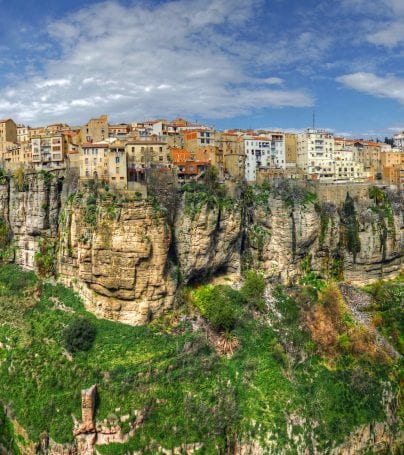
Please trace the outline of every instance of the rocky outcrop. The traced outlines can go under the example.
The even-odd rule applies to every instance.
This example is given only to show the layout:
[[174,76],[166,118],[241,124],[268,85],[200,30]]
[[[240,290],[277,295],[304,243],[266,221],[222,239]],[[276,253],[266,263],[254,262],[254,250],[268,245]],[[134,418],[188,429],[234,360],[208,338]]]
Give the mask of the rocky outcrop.
[[[255,267],[261,269],[267,278],[273,282],[294,283],[305,273],[302,264],[323,276],[336,276],[356,284],[397,275],[402,267],[404,244],[404,225],[402,213],[396,204],[393,211],[376,209],[370,200],[354,200],[355,240],[360,247],[353,253],[350,249],[347,223],[342,206],[334,206],[332,211],[324,212],[320,203],[309,202],[292,204],[272,195],[256,204],[253,198],[247,207],[243,197],[233,204],[222,204],[218,201],[201,203],[190,211],[183,196],[172,227],[167,222],[166,213],[149,200],[117,199],[110,192],[97,199],[83,188],[75,193],[82,197],[68,198],[70,184],[64,184],[61,172],[27,174],[19,179],[0,179],[0,224],[7,227],[12,237],[11,256],[24,268],[37,270],[45,265],[52,265],[52,270],[41,271],[49,275],[55,270],[59,280],[77,290],[82,296],[88,309],[98,316],[132,324],[142,324],[173,307],[179,282],[194,282],[213,275],[232,274],[239,277],[241,268]],[[40,262],[41,256],[46,255],[46,261]],[[4,238],[0,238],[0,247],[4,242]]]
[[247,226],[247,232],[249,248],[247,251],[252,257],[254,265],[262,270],[268,279],[288,283],[293,281],[301,274],[300,263],[305,256],[314,250],[319,233],[319,220],[313,205],[303,206],[294,209],[287,207],[280,199],[271,199],[265,208],[260,207],[254,211],[251,224]]
[[60,208],[60,193],[62,186],[59,172],[49,173],[33,173],[25,175],[18,184],[14,178],[4,181],[0,186],[0,217],[8,224],[13,236],[13,244],[15,251],[15,262],[26,268],[35,269],[35,262],[34,257],[39,248],[39,244],[42,238],[49,238],[56,239],[58,234],[58,220]]
[[204,205],[195,215],[188,214],[182,202],[174,227],[174,244],[180,267],[181,274],[185,280],[196,279],[212,274],[221,269],[225,272],[239,272],[240,266],[240,252],[242,219],[240,209],[236,207],[222,209],[217,206]]
[[342,209],[338,206],[333,214],[326,217],[322,216],[317,205],[311,204],[299,205],[293,208],[287,206],[279,199],[268,200],[268,206],[255,208],[250,223],[245,226],[248,242],[244,257],[249,256],[253,265],[261,269],[268,279],[288,283],[293,282],[303,273],[302,264],[303,259],[307,259],[312,270],[324,276],[337,273],[336,268],[340,268],[341,276],[346,280],[359,285],[368,283],[375,280],[392,278],[398,274],[402,268],[404,249],[404,224],[401,212],[391,213],[389,219],[380,219],[371,221],[357,221],[359,251],[354,255],[348,248],[346,237],[346,229],[342,221]]
[[58,274],[61,281],[72,286],[84,297],[86,308],[98,316],[131,324],[144,324],[154,316],[158,315],[172,307],[176,285],[169,268],[168,255],[171,242],[171,232],[162,213],[155,210],[150,203],[143,201],[127,202],[114,206],[104,201],[97,205],[95,218],[92,225],[88,222],[85,203],[68,203],[63,210],[61,223],[58,262]]

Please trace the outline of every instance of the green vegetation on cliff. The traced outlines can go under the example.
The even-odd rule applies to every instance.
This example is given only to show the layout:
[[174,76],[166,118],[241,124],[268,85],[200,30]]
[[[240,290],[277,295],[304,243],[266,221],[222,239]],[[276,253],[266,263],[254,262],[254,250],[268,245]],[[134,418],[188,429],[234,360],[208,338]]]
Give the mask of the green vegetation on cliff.
[[[289,447],[289,453],[297,453],[288,435],[286,420],[290,421],[290,432],[309,445],[312,431],[320,454],[333,443],[339,443],[358,425],[384,419],[382,400],[382,381],[395,381],[397,374],[394,365],[340,349],[329,362],[318,348],[321,338],[314,342],[308,331],[301,328],[302,314],[314,297],[309,293],[306,299],[304,287],[300,293],[290,294],[280,287],[276,290],[272,304],[264,309],[256,298],[263,287],[259,276],[251,275],[249,285],[240,291],[232,290],[232,299],[261,310],[256,318],[242,318],[234,328],[234,336],[240,341],[240,347],[231,358],[220,356],[211,346],[203,329],[193,328],[189,316],[174,313],[147,326],[134,327],[96,318],[85,310],[80,299],[69,288],[40,283],[34,274],[23,272],[13,265],[0,267],[0,401],[12,410],[18,422],[26,429],[31,440],[38,441],[41,433],[46,432],[57,442],[72,441],[73,415],[80,419],[80,390],[97,383],[99,398],[96,415],[98,421],[114,416],[130,415],[129,421],[122,424],[126,430],[135,418],[135,410],[144,412],[144,422],[127,443],[96,447],[99,452],[105,454],[124,454],[130,449],[153,455],[158,444],[169,450],[184,443],[200,442],[204,445],[200,453],[217,454],[231,448],[236,440],[255,439],[264,447],[274,441],[281,447]],[[66,328],[79,318],[88,320],[96,331],[95,341],[89,351],[78,351],[71,354],[64,349],[64,336]],[[304,419],[306,430],[297,424],[294,415]],[[278,320],[268,323],[274,313],[281,315]],[[222,290],[218,293],[230,296],[230,290]],[[0,439],[8,429],[3,427]],[[319,305],[328,305],[324,299]]]

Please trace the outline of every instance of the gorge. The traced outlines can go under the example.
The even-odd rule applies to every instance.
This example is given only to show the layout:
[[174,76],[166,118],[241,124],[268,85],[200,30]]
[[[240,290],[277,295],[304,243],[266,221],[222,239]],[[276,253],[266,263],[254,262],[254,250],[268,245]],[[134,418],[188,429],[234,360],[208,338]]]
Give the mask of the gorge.
[[[366,199],[347,192],[344,201],[322,200],[311,189],[289,181],[272,185],[240,186],[230,198],[217,185],[187,184],[179,191],[171,214],[158,197],[144,198],[140,193],[118,192],[98,182],[77,186],[63,173],[55,171],[0,178],[0,243],[2,260],[35,272],[43,281],[34,278],[15,299],[24,307],[17,336],[12,335],[13,317],[3,315],[0,351],[2,367],[12,376],[37,356],[47,363],[41,348],[35,348],[39,335],[56,346],[59,332],[73,314],[87,315],[97,327],[98,350],[89,361],[82,352],[71,357],[61,349],[50,356],[51,371],[33,365],[35,384],[28,393],[39,394],[47,381],[57,381],[51,387],[57,397],[59,389],[75,400],[62,411],[60,397],[47,410],[49,423],[42,428],[24,413],[12,385],[0,386],[0,401],[6,409],[3,425],[12,425],[19,453],[75,454],[110,453],[223,453],[246,454],[277,453],[363,453],[367,450],[399,450],[402,440],[399,429],[397,377],[391,372],[401,364],[401,358],[378,361],[387,358],[370,334],[367,339],[373,353],[332,354],[316,349],[316,333],[309,321],[302,332],[304,321],[314,317],[302,296],[306,288],[312,306],[318,303],[309,293],[321,282],[344,283],[357,288],[382,280],[397,280],[399,290],[404,246],[403,198],[387,190],[369,187]],[[243,314],[244,321],[234,333],[242,346],[230,360],[221,357],[202,337],[206,321],[196,314],[181,314],[185,292],[223,282],[239,290],[247,270],[258,270],[268,286],[265,314],[255,309]],[[333,381],[343,389],[347,407],[339,412],[350,414],[347,390],[360,398],[351,425],[334,428],[331,408],[337,404],[323,393],[341,393]],[[94,385],[91,422],[93,426],[80,426],[80,391]],[[176,407],[163,392],[146,392],[160,387],[158,375],[166,375],[174,384],[165,385],[181,403],[181,409],[174,418]],[[305,396],[313,398],[320,394],[330,415],[330,422],[303,403]],[[206,429],[207,439],[203,440],[192,417],[201,415],[218,427]],[[79,376],[71,390],[53,371],[56,365],[66,370],[66,377]],[[357,390],[353,373],[369,383],[368,390]],[[44,332],[46,317],[55,327],[56,338]],[[174,437],[162,436],[156,428],[173,427]],[[235,405],[241,420],[236,423],[228,416]],[[356,316],[344,316],[348,333]],[[255,392],[261,402],[258,409],[250,402]],[[328,291],[320,291],[319,301],[325,305]],[[1,440],[3,453],[16,453]],[[343,350],[345,335],[341,332],[338,346]],[[7,279],[1,284],[7,297]],[[39,295],[28,300],[33,288]],[[300,304],[302,313],[291,317]],[[243,435],[237,433],[240,427],[248,428]],[[122,337],[122,342],[114,338],[111,331]],[[310,386],[311,376],[320,382]],[[200,389],[190,386],[193,379]],[[278,405],[270,401],[277,396]]]

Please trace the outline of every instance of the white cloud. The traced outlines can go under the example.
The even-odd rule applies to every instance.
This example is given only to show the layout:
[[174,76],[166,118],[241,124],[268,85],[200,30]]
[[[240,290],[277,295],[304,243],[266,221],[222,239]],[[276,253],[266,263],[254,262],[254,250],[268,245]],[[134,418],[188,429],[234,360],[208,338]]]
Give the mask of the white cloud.
[[270,77],[263,80],[264,83],[270,85],[282,85],[283,83],[283,79],[276,77]]
[[402,22],[404,18],[401,18],[400,21],[395,22],[391,23],[384,29],[367,35],[368,41],[374,44],[381,45],[390,48],[392,48],[404,42],[404,23]]
[[[62,53],[58,59],[49,60],[41,77],[29,79],[0,92],[0,113],[11,115],[20,121],[37,123],[63,119],[74,123],[83,122],[91,116],[106,112],[115,120],[132,120],[147,117],[184,115],[211,118],[230,118],[240,114],[246,114],[257,108],[292,106],[302,107],[314,104],[311,96],[301,89],[288,90],[277,77],[257,78],[253,71],[258,50],[255,44],[240,36],[240,32],[256,12],[256,8],[266,3],[261,0],[178,0],[147,7],[142,4],[123,5],[111,0],[84,8],[49,25],[48,32],[51,39],[58,43]],[[17,97],[7,97],[10,90],[19,93]],[[261,64],[260,70],[267,74],[270,70]],[[245,53],[247,47],[253,52]]]
[[373,96],[393,99],[403,104],[404,104],[404,80],[393,76],[380,77],[372,73],[360,72],[344,75],[337,78],[337,81],[348,87],[352,88],[361,92],[369,94]]
[[64,87],[70,85],[71,81],[68,79],[54,79],[52,80],[46,80],[36,83],[36,87],[40,89],[42,88],[53,87]]

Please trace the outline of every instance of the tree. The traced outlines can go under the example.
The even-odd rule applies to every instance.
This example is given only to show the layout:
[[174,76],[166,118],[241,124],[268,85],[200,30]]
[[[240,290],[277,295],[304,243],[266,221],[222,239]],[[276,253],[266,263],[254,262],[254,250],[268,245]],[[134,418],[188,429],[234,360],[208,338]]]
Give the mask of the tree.
[[79,351],[88,351],[91,347],[95,339],[96,334],[96,330],[92,323],[87,319],[84,318],[74,319],[70,325],[65,328],[63,335],[65,348],[71,353]]
[[369,190],[369,197],[375,201],[376,205],[378,205],[385,200],[386,196],[383,190],[375,186],[372,186]]

